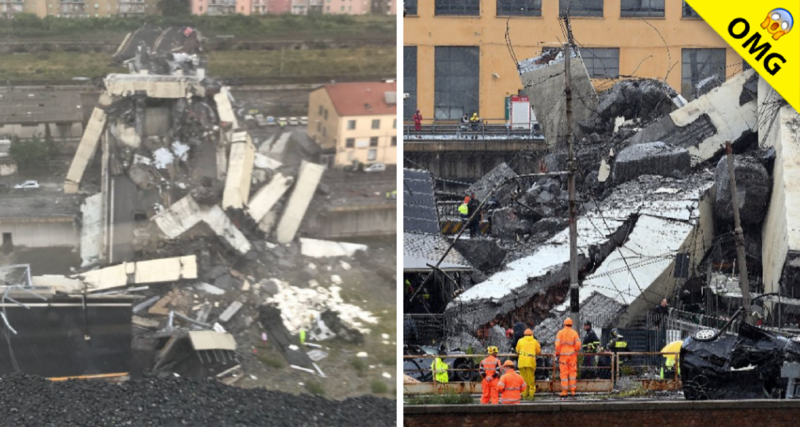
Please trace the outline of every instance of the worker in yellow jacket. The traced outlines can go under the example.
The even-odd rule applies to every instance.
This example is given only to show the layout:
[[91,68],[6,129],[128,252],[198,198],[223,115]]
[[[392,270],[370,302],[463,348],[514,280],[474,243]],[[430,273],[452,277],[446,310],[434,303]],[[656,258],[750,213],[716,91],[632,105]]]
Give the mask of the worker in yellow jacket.
[[524,330],[524,337],[517,342],[516,351],[519,356],[518,361],[518,365],[520,373],[528,386],[522,396],[523,399],[528,399],[533,400],[536,389],[535,384],[535,373],[537,362],[535,357],[541,354],[541,347],[539,342],[533,337],[533,333],[531,329]]

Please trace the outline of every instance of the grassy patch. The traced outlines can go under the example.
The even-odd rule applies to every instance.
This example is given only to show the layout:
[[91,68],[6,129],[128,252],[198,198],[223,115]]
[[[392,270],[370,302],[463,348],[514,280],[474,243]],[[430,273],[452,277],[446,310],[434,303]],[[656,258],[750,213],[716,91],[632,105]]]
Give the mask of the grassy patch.
[[324,387],[319,383],[311,381],[305,383],[305,387],[308,392],[312,394],[317,395],[323,396],[325,393]]
[[284,362],[279,356],[262,352],[258,352],[257,358],[263,363],[268,366],[272,368],[279,369],[284,367]]
[[445,405],[449,404],[453,405],[460,404],[472,404],[473,400],[472,396],[468,394],[452,393],[443,393],[445,394],[418,396],[409,397],[405,399],[407,405]]
[[364,360],[357,358],[356,358],[351,361],[351,364],[356,371],[356,372],[359,377],[363,377],[366,373],[368,368],[368,366]]
[[[372,75],[380,74],[393,75],[396,69],[396,59],[395,48],[391,47],[369,47],[353,49],[291,50],[283,54],[279,51],[214,51],[209,54],[209,75],[220,78],[237,78],[295,76]],[[0,63],[0,81],[35,80],[69,80],[75,77],[103,77],[110,73],[126,73],[126,69],[114,66],[110,62],[110,55],[102,53],[51,52],[38,54],[22,53],[5,55]]]
[[373,382],[372,380],[370,387],[373,394],[383,394],[388,392],[388,386],[382,381],[378,380],[374,380]]

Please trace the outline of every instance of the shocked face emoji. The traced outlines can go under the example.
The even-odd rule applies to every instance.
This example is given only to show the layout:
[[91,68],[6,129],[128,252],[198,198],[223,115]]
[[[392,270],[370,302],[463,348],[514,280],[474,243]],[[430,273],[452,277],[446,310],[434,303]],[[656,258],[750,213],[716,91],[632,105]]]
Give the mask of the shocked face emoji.
[[762,28],[767,30],[772,35],[774,40],[778,40],[782,36],[791,31],[793,24],[793,18],[790,12],[785,9],[780,8],[770,11],[766,19],[762,24]]

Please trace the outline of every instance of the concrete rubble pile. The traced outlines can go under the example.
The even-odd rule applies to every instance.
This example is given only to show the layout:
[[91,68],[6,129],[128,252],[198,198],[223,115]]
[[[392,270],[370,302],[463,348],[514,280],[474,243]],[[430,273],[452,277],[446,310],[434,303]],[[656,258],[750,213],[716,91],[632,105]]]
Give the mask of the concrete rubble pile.
[[[342,275],[359,252],[369,252],[368,246],[300,238],[307,215],[318,191],[325,167],[305,160],[285,165],[282,149],[274,150],[276,142],[270,139],[260,147],[247,131],[230,91],[205,74],[200,35],[192,27],[159,29],[145,27],[127,37],[114,58],[130,67],[131,74],[111,74],[104,81],[104,91],[91,117],[64,184],[65,193],[85,195],[81,236],[82,269],[69,277],[42,276],[34,280],[67,293],[103,293],[140,295],[142,299],[134,308],[133,324],[139,328],[134,344],[147,360],[156,360],[151,373],[185,372],[180,367],[192,353],[212,350],[233,352],[226,369],[238,363],[236,340],[267,326],[258,324],[260,306],[279,307],[285,328],[293,335],[316,328],[327,328],[324,317],[346,336],[368,334],[377,319],[369,312],[343,301],[341,295]],[[220,372],[191,371],[191,376],[203,377]],[[213,331],[214,337],[201,338],[192,332]],[[154,349],[153,342],[169,339],[169,345]],[[319,341],[336,337],[336,333],[314,336]],[[285,146],[289,140],[283,132],[277,140]],[[319,369],[312,374],[324,376]]]
[[[600,94],[595,105],[593,88],[586,96],[592,102],[589,112],[577,101],[576,155],[578,166],[578,266],[581,279],[580,302],[581,316],[600,328],[641,326],[645,315],[665,297],[678,304],[695,280],[705,284],[705,272],[711,265],[724,266],[726,274],[733,274],[732,209],[724,142],[731,141],[736,156],[735,165],[740,209],[748,247],[750,274],[762,274],[767,290],[794,289],[785,278],[797,273],[799,247],[792,238],[779,239],[780,232],[792,234],[791,185],[786,185],[795,158],[790,143],[796,136],[796,113],[785,106],[772,124],[759,119],[759,114],[775,116],[775,108],[758,112],[758,106],[775,96],[751,69],[715,86],[707,81],[697,97],[689,102],[664,83],[652,80],[622,81]],[[466,190],[482,199],[502,180],[511,178],[508,187],[489,198],[492,203],[484,216],[491,219],[491,233],[456,246],[487,278],[455,296],[445,309],[450,341],[461,348],[475,345],[475,337],[494,337],[492,344],[502,346],[505,340],[498,322],[506,325],[513,319],[524,319],[536,322],[535,334],[549,350],[557,329],[570,312],[567,182],[567,176],[544,176],[533,179],[513,179],[518,172],[504,163]],[[550,98],[563,91],[563,80],[536,78],[563,68],[562,54],[552,52],[520,63],[520,75],[530,100],[545,100],[556,116],[564,113]],[[562,134],[560,119],[551,119],[540,105],[537,116],[551,146],[566,147],[551,137]],[[539,172],[566,171],[566,155],[562,149],[539,157]],[[585,70],[574,53],[573,90],[582,91]],[[488,240],[497,250],[477,251],[473,247]],[[720,240],[728,238],[731,243],[720,251]],[[758,149],[759,134],[770,135]],[[778,247],[766,240],[776,238],[782,242]],[[779,129],[766,132],[768,125]]]

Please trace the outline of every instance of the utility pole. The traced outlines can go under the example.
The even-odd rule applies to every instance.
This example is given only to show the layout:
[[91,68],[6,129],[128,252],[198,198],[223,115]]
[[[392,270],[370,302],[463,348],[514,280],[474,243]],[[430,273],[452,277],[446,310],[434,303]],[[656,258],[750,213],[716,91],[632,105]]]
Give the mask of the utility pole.
[[734,218],[737,259],[739,266],[739,277],[742,296],[742,306],[744,310],[744,323],[751,323],[752,317],[749,282],[745,254],[745,249],[743,233],[741,226],[739,211],[738,197],[735,178],[734,165],[734,158],[730,141],[726,141],[726,150],[729,173],[730,187],[732,199]]
[[580,332],[580,317],[579,284],[577,260],[578,256],[577,249],[577,219],[576,196],[576,167],[573,143],[573,121],[571,75],[570,71],[571,47],[571,39],[564,45],[565,81],[566,135],[568,147],[568,179],[569,213],[570,273],[570,316],[575,330]]

